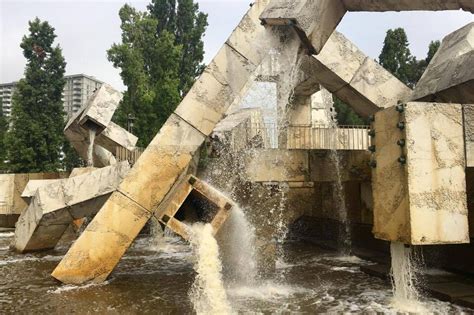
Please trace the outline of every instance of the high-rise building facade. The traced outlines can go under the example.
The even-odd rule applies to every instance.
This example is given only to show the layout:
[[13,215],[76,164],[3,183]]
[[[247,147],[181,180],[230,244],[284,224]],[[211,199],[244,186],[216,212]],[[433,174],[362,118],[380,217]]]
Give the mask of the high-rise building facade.
[[[76,112],[84,105],[96,89],[100,87],[103,83],[95,78],[94,77],[82,74],[73,75],[65,76],[66,82],[64,89],[62,98],[65,112],[68,117],[72,116]],[[17,82],[11,82],[13,83],[0,84],[0,97],[2,100],[2,107],[4,115],[8,117],[11,115],[12,98]]]

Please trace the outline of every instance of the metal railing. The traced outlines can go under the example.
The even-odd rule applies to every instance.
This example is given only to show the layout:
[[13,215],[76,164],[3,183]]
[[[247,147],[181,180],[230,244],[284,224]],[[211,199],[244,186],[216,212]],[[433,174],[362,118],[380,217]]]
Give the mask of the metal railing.
[[137,147],[132,151],[120,146],[116,146],[116,156],[117,161],[121,162],[122,161],[128,161],[130,165],[134,165],[144,151],[144,148],[141,148]]
[[285,127],[279,127],[275,124],[260,124],[252,127],[253,130],[248,134],[265,134],[269,140],[270,148],[285,148],[291,150],[297,149],[316,150],[367,150],[371,144],[371,138],[369,135],[370,126],[340,126],[333,128],[326,126],[318,126],[296,125]]

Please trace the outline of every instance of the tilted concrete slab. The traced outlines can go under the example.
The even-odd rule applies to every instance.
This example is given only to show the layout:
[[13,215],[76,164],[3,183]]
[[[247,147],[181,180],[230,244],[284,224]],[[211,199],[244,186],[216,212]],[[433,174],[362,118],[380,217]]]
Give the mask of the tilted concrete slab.
[[[106,279],[139,232],[174,186],[179,184],[184,177],[192,159],[206,138],[234,100],[239,99],[248,85],[252,74],[270,49],[265,41],[269,35],[257,18],[269,1],[263,0],[255,2],[213,62],[212,61],[184,99],[176,111],[167,121],[134,166],[117,191],[103,207],[69,251],[53,273],[54,278],[66,283],[82,283],[88,281],[99,282]],[[246,42],[241,39],[252,37],[252,42]],[[260,47],[255,43],[266,43]],[[237,75],[233,74],[233,69],[237,69]]]
[[409,99],[413,91],[400,81],[371,58],[367,56],[344,36],[340,33],[335,31],[328,40],[320,54],[316,56],[308,56],[305,64],[308,66],[303,69],[308,77],[313,77],[328,90],[352,107],[359,114],[364,117],[368,117],[381,109],[390,107],[395,105],[400,101],[405,101]]
[[418,10],[429,11],[456,10],[462,9],[466,11],[474,12],[474,3],[470,0],[343,0],[345,6],[348,11],[374,11],[378,12],[393,11],[414,11]]
[[[427,103],[414,103],[407,103],[401,115],[394,107],[376,113],[374,126],[376,150],[375,157],[377,164],[373,171],[372,182],[374,201],[374,233],[376,238],[416,245],[448,244],[469,243],[467,208],[463,126],[461,104]],[[404,122],[404,129],[397,128],[398,122]],[[400,146],[397,142],[403,139],[406,145]],[[401,156],[404,160],[398,161]]]
[[27,208],[28,204],[26,200],[22,197],[22,193],[30,180],[44,180],[64,178],[67,178],[67,173],[30,173],[28,174],[0,174],[0,227],[10,228],[14,228],[19,216],[23,210]]
[[310,49],[310,53],[317,54],[321,51],[328,39],[334,31],[346,12],[344,5],[342,0],[318,0],[320,1],[308,0],[291,1],[287,0],[273,0],[264,11],[260,17],[263,22],[269,25],[286,25],[294,27],[304,44]]
[[213,234],[216,235],[229,216],[232,209],[235,205],[230,199],[209,185],[195,177],[191,174],[182,184],[176,187],[174,192],[166,199],[155,213],[155,217],[164,225],[188,241],[190,237],[190,229],[192,224],[198,222],[210,223],[213,228]]
[[129,166],[127,162],[122,162],[116,165],[96,170],[90,173],[56,181],[48,185],[38,188],[35,195],[28,207],[21,215],[17,223],[12,247],[19,252],[25,252],[43,250],[54,248],[64,232],[73,221],[96,213],[105,202],[111,193],[116,190],[118,186],[129,171]]
[[115,164],[116,147],[121,147],[130,151],[134,150],[138,138],[121,127],[111,121],[113,115],[118,106],[123,95],[108,85],[104,84],[93,95],[88,101],[87,106],[75,114],[68,122],[64,130],[65,136],[78,153],[81,158],[87,161],[88,157],[89,139],[89,130],[95,130],[96,134],[93,155],[94,165],[101,167]]
[[474,167],[474,104],[467,104],[463,105],[464,123],[465,134],[466,152],[466,167]]
[[432,101],[450,103],[474,104],[474,22],[450,34],[443,39],[441,46],[418,83],[411,99],[419,101]]

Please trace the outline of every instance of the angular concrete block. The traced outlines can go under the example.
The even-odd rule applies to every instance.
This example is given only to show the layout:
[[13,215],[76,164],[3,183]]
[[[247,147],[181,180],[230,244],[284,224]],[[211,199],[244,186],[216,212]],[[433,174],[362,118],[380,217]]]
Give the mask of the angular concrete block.
[[235,99],[241,97],[241,92],[253,74],[257,66],[249,62],[228,45],[224,45],[210,64],[188,93],[176,110],[175,113],[206,135],[210,134],[215,126],[222,118],[227,109]]
[[134,151],[138,138],[118,125],[112,122],[110,122],[106,129],[96,138],[95,143],[102,147],[110,152],[115,154],[116,147],[122,147],[130,151]]
[[155,217],[163,224],[185,239],[189,240],[189,232],[192,224],[198,222],[210,223],[213,228],[213,234],[216,235],[230,214],[231,209],[236,205],[227,197],[204,182],[191,175],[173,190],[169,196],[155,212]]
[[349,105],[362,116],[366,117],[374,113],[381,108],[385,108],[396,105],[398,101],[404,101],[408,100],[412,92],[409,88],[369,57],[365,56],[357,47],[341,34],[336,31],[332,34],[327,43],[319,55],[312,57],[313,65],[309,70],[305,70],[307,75],[313,76],[327,89]]
[[110,122],[116,109],[122,98],[122,94],[109,85],[105,84],[102,84],[88,101],[88,105],[82,113],[79,120],[79,124],[84,126],[88,129],[95,128],[99,133],[106,129]]
[[[116,165],[96,170],[90,173],[81,175],[71,178],[58,180],[48,185],[38,188],[29,206],[21,215],[16,226],[15,235],[12,246],[19,252],[35,251],[49,249],[55,246],[54,240],[58,241],[67,227],[73,220],[82,218],[97,213],[108,197],[118,186],[130,169],[127,162],[122,162]],[[59,228],[55,229],[49,227],[55,225],[67,226],[63,230]],[[57,233],[45,236],[43,231],[49,231]],[[42,243],[43,239],[47,238],[48,242]]]
[[411,99],[419,101],[434,101],[452,103],[470,104],[474,103],[474,23],[470,23],[464,27],[450,34],[443,39],[441,46],[418,83]]
[[89,225],[73,245],[60,263],[52,273],[53,277],[64,283],[73,284],[80,284],[88,281],[97,282],[101,282],[105,280],[151,216],[152,214],[119,192],[115,192]]
[[[423,103],[407,103],[402,114],[392,107],[377,113],[374,124],[376,151],[375,156],[377,164],[373,172],[372,182],[374,198],[374,233],[377,238],[417,245],[469,243],[467,208],[463,126],[461,104]],[[397,143],[400,139],[404,141],[401,146]],[[398,125],[402,121],[404,125]]]
[[461,9],[468,10],[468,5],[464,4],[471,0],[428,0],[430,1],[422,0],[343,0],[345,6],[348,11],[374,11],[378,12],[393,11],[414,11],[419,10],[428,11],[457,10]]
[[467,104],[463,106],[464,122],[466,150],[466,167],[474,167],[474,104]]
[[180,175],[186,170],[194,155],[205,140],[205,136],[199,131],[177,116],[172,114],[134,166],[120,186],[119,190],[127,196],[149,211],[153,211],[161,202],[166,195],[177,181]]
[[318,1],[308,0],[293,1],[283,0],[274,0],[269,4],[260,17],[263,22],[269,25],[286,25],[294,27],[304,44],[310,48],[311,53],[319,53],[322,49],[328,39],[334,31],[346,12],[342,0],[322,0]]

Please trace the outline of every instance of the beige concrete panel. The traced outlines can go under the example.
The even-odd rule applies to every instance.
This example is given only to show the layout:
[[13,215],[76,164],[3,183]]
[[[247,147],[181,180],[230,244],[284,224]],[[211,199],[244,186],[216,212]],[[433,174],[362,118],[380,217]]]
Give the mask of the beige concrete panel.
[[116,147],[122,147],[130,151],[134,149],[138,140],[136,136],[130,133],[118,125],[112,122],[110,122],[106,129],[95,138],[95,144],[99,145],[114,154],[115,154]]
[[397,105],[398,101],[407,101],[413,91],[400,81],[381,66],[370,58],[366,58],[366,59],[350,82],[350,87],[369,100],[371,104],[367,104],[368,107],[372,104],[381,109]]
[[410,203],[410,214],[413,244],[460,243],[469,242],[467,211],[463,124],[462,111],[462,106],[458,104],[409,103],[405,114],[408,160],[407,168]]
[[177,181],[179,176],[186,170],[191,160],[196,152],[205,140],[205,136],[186,122],[177,116],[173,114],[164,125],[134,166],[120,186],[119,190],[136,202],[149,211],[153,210],[161,203],[163,199]]
[[23,249],[21,252],[24,253],[37,251],[38,249],[43,250],[49,250],[54,248],[70,225],[71,224],[63,224],[59,225],[48,225],[46,226],[40,225],[35,232],[38,236],[36,238],[32,238]]
[[396,127],[401,118],[400,114],[393,107],[379,112],[375,116],[375,120],[374,127],[376,134],[374,139],[376,147],[375,158],[377,162],[377,167],[373,170],[372,177],[372,181],[374,204],[374,223],[373,232],[376,238],[385,240],[402,242],[408,244],[411,242],[411,237],[408,188],[408,181],[405,167],[398,162],[398,158],[402,155],[402,149],[397,145],[397,141],[405,138],[405,134]]
[[308,45],[314,53],[319,53],[345,14],[346,10],[341,0],[323,0],[319,1],[305,0],[298,1],[274,0],[269,4],[260,17],[262,21],[270,25],[291,25],[295,27],[304,44]]
[[28,183],[23,191],[21,195],[22,198],[31,198],[35,195],[37,190],[42,187],[46,186],[55,182],[60,181],[60,179],[49,179],[45,180],[29,180]]
[[293,181],[300,182],[309,180],[309,159],[307,151],[299,150],[287,151],[289,150],[270,149],[265,150],[256,150],[245,156],[246,166],[246,173],[245,177],[247,181],[254,182],[291,182]]
[[457,10],[461,9],[461,4],[459,0],[343,0],[345,6],[348,11],[374,11],[378,12],[393,11],[414,11],[419,10],[428,11]]
[[115,192],[83,233],[73,245],[60,263],[52,273],[53,277],[64,283],[71,284],[80,284],[88,281],[101,282],[105,280],[151,216],[150,212],[142,208],[137,204],[119,192]]
[[273,38],[271,35],[271,30],[267,30],[261,24],[259,17],[270,0],[259,0],[254,2],[252,6],[247,13],[242,19],[239,24],[234,30],[228,39],[226,43],[227,44],[252,63],[257,65],[260,64],[268,52],[269,47],[271,47],[271,39]]
[[210,64],[193,86],[176,110],[175,113],[191,124],[204,134],[209,135],[215,126],[222,118],[234,99],[241,97],[240,93],[255,71],[256,66],[249,62],[228,45],[224,45]]
[[367,56],[357,47],[343,35],[339,32],[335,31],[328,40],[320,54],[313,57],[322,65],[316,68],[314,75],[319,76],[319,80],[323,86],[333,93],[349,83],[367,59]]
[[0,214],[11,214],[12,210],[13,202],[14,184],[14,180],[15,174],[0,174]]
[[109,85],[107,84],[102,84],[100,88],[94,93],[88,101],[88,105],[83,112],[79,120],[79,125],[86,125],[91,124],[95,125],[99,132],[99,133],[107,127],[111,121],[112,117],[122,98],[122,94]]

